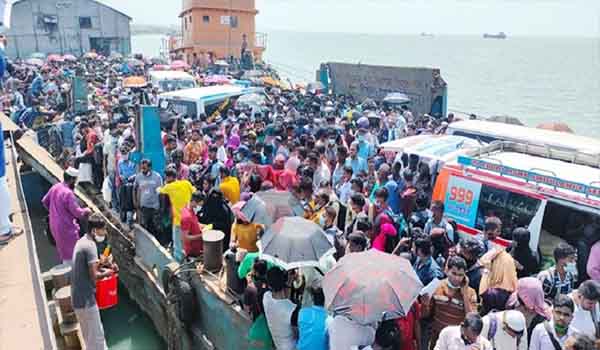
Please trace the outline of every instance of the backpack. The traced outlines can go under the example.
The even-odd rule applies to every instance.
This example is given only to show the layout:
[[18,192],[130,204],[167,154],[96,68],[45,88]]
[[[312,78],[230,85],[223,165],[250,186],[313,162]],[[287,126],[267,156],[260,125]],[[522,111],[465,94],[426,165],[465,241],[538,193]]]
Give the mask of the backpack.
[[390,208],[388,208],[382,213],[384,214],[388,216],[388,217],[392,222],[397,231],[399,237],[404,237],[407,233],[408,226],[404,217],[402,213],[397,214],[393,212]]

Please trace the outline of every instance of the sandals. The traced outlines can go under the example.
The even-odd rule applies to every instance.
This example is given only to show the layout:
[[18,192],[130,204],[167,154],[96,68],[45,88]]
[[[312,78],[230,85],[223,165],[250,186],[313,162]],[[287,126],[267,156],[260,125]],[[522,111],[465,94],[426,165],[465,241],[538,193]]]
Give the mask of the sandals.
[[24,230],[22,228],[15,226],[13,226],[8,234],[4,235],[0,235],[0,246],[7,245],[12,239],[17,237],[23,234]]

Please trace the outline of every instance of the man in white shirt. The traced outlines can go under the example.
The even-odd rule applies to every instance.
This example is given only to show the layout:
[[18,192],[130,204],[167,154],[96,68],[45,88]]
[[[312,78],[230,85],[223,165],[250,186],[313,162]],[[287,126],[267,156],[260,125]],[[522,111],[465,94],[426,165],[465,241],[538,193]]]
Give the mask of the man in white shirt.
[[552,320],[538,324],[533,330],[530,343],[529,350],[560,350],[564,345],[572,330],[569,326],[573,317],[574,307],[573,301],[567,295],[559,295],[555,301],[553,312]]
[[222,134],[218,134],[215,138],[215,145],[218,147],[217,152],[217,158],[219,162],[224,163],[227,161],[227,155],[226,150],[224,144],[224,137]]
[[370,326],[361,325],[346,317],[341,315],[338,315],[329,320],[327,327],[329,335],[329,348],[337,350],[350,350],[356,347],[368,346],[373,344],[375,340],[375,335],[376,331],[374,327]]
[[483,322],[481,316],[475,312],[472,312],[467,314],[462,324],[458,326],[448,326],[442,330],[433,350],[470,350],[474,349],[481,350],[492,350],[492,347],[489,341],[480,335],[483,328]]
[[297,325],[297,320],[299,308],[286,297],[286,279],[285,272],[276,267],[272,267],[267,273],[267,282],[271,290],[265,293],[263,299],[263,305],[266,319],[274,344],[278,350],[294,350],[296,345],[294,329]]
[[493,312],[483,317],[483,327],[481,335],[490,341],[494,349],[511,350],[527,350],[527,331],[525,317],[520,311],[514,310],[507,310],[509,311]]
[[584,334],[596,339],[600,338],[600,307],[599,303],[600,299],[600,282],[592,280],[589,280],[582,283],[577,290],[570,295],[574,303],[574,308],[573,319],[570,324],[570,332]]

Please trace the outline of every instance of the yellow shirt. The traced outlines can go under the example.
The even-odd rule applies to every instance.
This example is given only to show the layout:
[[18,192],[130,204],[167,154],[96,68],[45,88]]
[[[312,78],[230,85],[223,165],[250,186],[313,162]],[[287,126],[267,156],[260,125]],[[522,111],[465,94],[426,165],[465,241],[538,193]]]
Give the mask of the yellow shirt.
[[242,224],[234,223],[232,227],[232,239],[234,242],[237,241],[239,247],[248,251],[249,252],[257,252],[258,248],[256,244],[258,237],[258,232],[262,229],[262,225],[253,223],[247,224]]
[[184,207],[190,202],[192,194],[196,191],[195,187],[187,180],[178,180],[165,185],[160,189],[160,193],[167,194],[169,197],[171,203],[173,219],[173,225],[180,226],[181,220],[181,212]]
[[240,200],[240,186],[239,182],[237,178],[232,176],[228,176],[222,180],[220,186],[220,190],[222,191],[224,196],[230,203],[232,205],[236,203]]

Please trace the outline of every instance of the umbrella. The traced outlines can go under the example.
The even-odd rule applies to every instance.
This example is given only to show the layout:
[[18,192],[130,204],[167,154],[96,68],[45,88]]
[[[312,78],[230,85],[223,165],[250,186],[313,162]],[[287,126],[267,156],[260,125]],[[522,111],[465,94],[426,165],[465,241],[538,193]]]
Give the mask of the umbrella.
[[231,80],[230,76],[224,75],[211,75],[203,79],[204,84],[229,84]]
[[40,67],[44,65],[44,61],[42,59],[36,58],[30,58],[25,61],[26,64]]
[[52,62],[63,62],[64,60],[64,58],[60,55],[56,54],[52,54],[47,57],[47,61]]
[[76,61],[77,59],[74,55],[68,54],[67,54],[63,56],[63,59],[66,61]]
[[406,94],[402,93],[390,93],[386,95],[386,97],[382,101],[390,104],[403,104],[411,102],[411,100]]
[[272,217],[268,215],[267,207],[265,202],[258,196],[254,195],[249,199],[241,210],[241,211],[251,222],[266,225],[264,226],[269,226],[273,223]]
[[39,52],[34,52],[36,53],[32,53],[29,58],[41,59],[42,60],[46,58],[46,54]]
[[260,239],[261,251],[261,258],[274,263],[286,269],[292,269],[302,267],[320,267],[319,260],[324,257],[334,253],[335,249],[320,226],[311,221],[305,219],[301,217],[283,217],[276,221],[265,233]]
[[264,202],[267,213],[273,222],[283,217],[292,216],[300,216],[304,214],[304,210],[300,203],[289,191],[270,190],[256,193],[257,196]]
[[138,76],[131,76],[133,77],[128,77],[124,79],[122,85],[126,88],[139,88],[146,87],[147,83],[144,77]]
[[222,60],[217,60],[214,64],[218,66],[229,66],[229,65],[226,61]]
[[96,59],[98,56],[98,54],[94,52],[89,52],[83,55],[84,58]]
[[547,122],[545,123],[540,124],[535,128],[548,130],[561,132],[574,133],[572,129],[565,123],[561,122]]
[[243,95],[238,98],[236,102],[236,106],[243,107],[256,107],[265,106],[266,102],[266,100],[265,96],[260,94],[255,93],[251,93],[249,94]]
[[325,299],[325,306],[334,313],[343,315],[361,324],[373,324],[383,320],[396,318],[404,316],[422,290],[423,286],[408,260],[398,256],[373,250],[363,252],[345,255],[324,277],[322,283]]
[[498,116],[494,116],[487,118],[487,121],[494,122],[523,126],[524,125],[518,118],[505,115],[500,115]]
[[155,64],[153,67],[153,70],[157,70],[162,71],[171,69],[170,68],[170,66],[166,65],[159,64]]
[[172,69],[186,69],[188,68],[188,64],[185,61],[181,60],[174,60],[176,61],[172,61],[170,65]]

